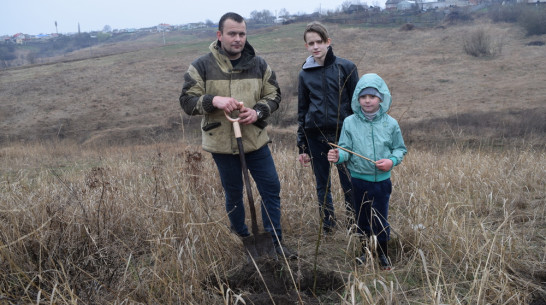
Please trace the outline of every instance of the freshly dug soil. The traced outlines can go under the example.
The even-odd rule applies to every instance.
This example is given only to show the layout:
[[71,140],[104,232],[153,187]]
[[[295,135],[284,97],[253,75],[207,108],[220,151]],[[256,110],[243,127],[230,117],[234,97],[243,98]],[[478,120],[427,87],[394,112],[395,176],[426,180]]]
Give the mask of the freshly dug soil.
[[326,300],[334,300],[337,296],[336,292],[342,289],[344,285],[343,280],[339,274],[332,271],[314,270],[313,266],[305,263],[300,260],[291,260],[287,266],[285,259],[274,259],[267,257],[256,260],[255,265],[252,261],[248,261],[233,271],[225,279],[219,279],[214,276],[210,276],[207,285],[217,287],[224,285],[224,291],[228,288],[241,296],[247,304],[274,304],[278,305],[289,304],[322,304]]

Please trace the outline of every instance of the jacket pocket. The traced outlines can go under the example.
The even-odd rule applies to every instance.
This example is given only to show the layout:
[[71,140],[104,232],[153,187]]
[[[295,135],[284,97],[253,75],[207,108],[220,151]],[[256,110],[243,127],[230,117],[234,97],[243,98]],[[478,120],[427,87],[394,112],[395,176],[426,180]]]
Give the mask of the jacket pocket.
[[268,125],[267,121],[261,120],[258,120],[252,124],[254,125],[260,129],[264,129]]
[[219,122],[212,122],[214,123],[209,123],[206,125],[202,127],[203,132],[204,131],[208,131],[219,127],[222,124]]

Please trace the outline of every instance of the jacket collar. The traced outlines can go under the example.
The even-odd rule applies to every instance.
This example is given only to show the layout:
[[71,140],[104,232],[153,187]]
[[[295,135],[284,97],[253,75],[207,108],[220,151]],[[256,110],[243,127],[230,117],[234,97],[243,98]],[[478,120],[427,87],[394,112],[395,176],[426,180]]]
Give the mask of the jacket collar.
[[336,58],[336,56],[334,55],[332,46],[329,46],[328,49],[325,59],[324,66],[328,66],[334,63]]
[[[256,56],[254,48],[252,47],[248,41],[246,41],[245,45],[241,54],[241,56],[240,60],[238,64],[234,69],[241,70],[247,69],[252,63],[252,61],[255,57]],[[218,39],[214,45],[214,49],[222,56],[225,56],[228,61],[229,59],[222,48],[221,47],[221,43]]]

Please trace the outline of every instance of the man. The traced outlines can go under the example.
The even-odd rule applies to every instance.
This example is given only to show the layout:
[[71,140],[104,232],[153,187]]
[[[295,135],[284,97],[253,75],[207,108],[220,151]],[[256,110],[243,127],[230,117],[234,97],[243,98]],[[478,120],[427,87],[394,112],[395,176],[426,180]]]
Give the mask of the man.
[[246,164],[256,184],[262,200],[261,213],[265,230],[271,234],[278,254],[296,257],[295,253],[282,244],[280,200],[280,183],[268,144],[270,140],[267,133],[265,120],[274,111],[278,109],[281,98],[281,92],[274,73],[264,59],[256,55],[252,46],[246,42],[246,23],[240,15],[231,12],[223,15],[220,20],[216,40],[209,47],[210,53],[200,57],[191,64],[184,76],[184,82],[181,95],[179,99],[182,108],[188,115],[203,115],[201,123],[203,149],[211,153],[219,172],[226,199],[225,204],[232,230],[242,238],[248,237],[250,233],[245,222],[245,212],[243,202],[243,185],[242,170],[238,152],[238,146],[231,125],[223,113],[230,113],[237,110],[245,153]]
[[[357,66],[352,62],[334,55],[331,45],[331,40],[325,27],[320,22],[313,22],[307,25],[303,36],[307,50],[310,54],[303,65],[299,75],[298,98],[298,120],[297,143],[299,150],[298,161],[306,167],[311,162],[316,181],[316,188],[323,229],[326,234],[331,233],[337,224],[332,201],[330,166],[326,156],[331,148],[327,142],[337,143],[341,131],[343,120],[352,113],[351,106],[351,99],[358,80]],[[343,163],[337,166],[340,181],[344,194],[348,221],[350,225],[353,219],[352,206],[352,187],[349,173]]]

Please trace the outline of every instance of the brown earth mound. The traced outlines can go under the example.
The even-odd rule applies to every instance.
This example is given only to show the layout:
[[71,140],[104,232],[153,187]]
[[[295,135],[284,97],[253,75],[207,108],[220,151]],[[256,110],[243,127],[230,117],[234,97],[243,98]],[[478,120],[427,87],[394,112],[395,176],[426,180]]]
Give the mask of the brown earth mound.
[[275,304],[279,305],[288,304],[321,304],[332,297],[336,297],[338,292],[343,289],[344,283],[340,275],[332,271],[316,270],[312,266],[300,260],[290,261],[288,265],[284,259],[273,259],[266,257],[254,261],[247,261],[241,266],[230,272],[226,278],[219,278],[215,275],[209,276],[204,286],[217,291],[219,286],[223,286],[223,291],[230,289],[241,296],[247,304]]

